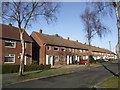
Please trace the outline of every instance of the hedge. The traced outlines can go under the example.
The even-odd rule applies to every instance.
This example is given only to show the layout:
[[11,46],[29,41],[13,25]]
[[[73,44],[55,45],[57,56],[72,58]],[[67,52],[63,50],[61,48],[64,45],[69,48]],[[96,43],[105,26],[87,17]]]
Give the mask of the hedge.
[[[51,67],[51,65],[44,65],[40,64],[42,65],[26,65],[24,66],[24,70],[25,72],[29,71],[42,70],[50,69]],[[2,72],[3,74],[8,73],[15,73],[19,72],[19,65],[9,65],[5,64],[3,65],[2,66]]]

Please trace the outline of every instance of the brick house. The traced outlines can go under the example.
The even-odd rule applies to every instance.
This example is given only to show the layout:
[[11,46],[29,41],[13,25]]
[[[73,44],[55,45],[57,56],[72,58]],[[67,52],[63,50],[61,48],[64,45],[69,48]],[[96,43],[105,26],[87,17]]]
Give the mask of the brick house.
[[[88,59],[88,54],[89,46],[87,44],[83,44],[77,41],[73,41],[68,38],[69,39],[65,39],[59,36],[58,34],[54,35],[43,34],[41,29],[40,32],[32,32],[31,37],[33,40],[34,41],[33,46],[32,53],[33,51],[33,60],[35,60],[39,61],[39,64],[47,64],[56,65],[71,64],[77,60],[78,61],[86,59]],[[90,51],[91,51],[93,56],[98,59],[98,57],[102,57],[107,53],[108,55],[108,51],[106,51],[103,49],[92,46],[90,47]],[[97,57],[95,53],[95,52],[100,53],[104,54],[102,55],[98,55],[97,53]]]
[[92,51],[92,55],[96,61],[96,59],[98,59],[102,58],[103,59],[116,59],[116,54],[113,52],[109,50],[97,47],[93,46],[91,46]]
[[[20,60],[21,52],[22,51],[21,48],[21,44],[20,40],[19,29],[11,25],[0,24],[0,35],[3,35],[1,36],[0,37],[0,43],[2,44],[2,48],[1,52],[2,51],[0,55],[1,55],[0,58],[2,64],[19,64]],[[25,59],[24,63],[25,65],[27,64],[31,64],[32,58],[31,59],[32,51],[32,40],[26,32],[24,33],[25,47]]]

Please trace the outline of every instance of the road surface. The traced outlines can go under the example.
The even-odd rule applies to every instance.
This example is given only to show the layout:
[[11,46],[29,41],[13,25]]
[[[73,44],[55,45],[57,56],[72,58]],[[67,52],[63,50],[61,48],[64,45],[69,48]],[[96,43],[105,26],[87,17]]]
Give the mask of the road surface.
[[[67,75],[63,75],[47,78],[42,79],[27,81],[28,82],[24,82],[13,84],[2,88],[91,88],[95,86],[96,84],[112,75],[109,71],[108,71],[102,66],[95,68],[82,71],[77,72],[70,74]],[[118,64],[106,64],[106,66],[114,72],[118,72]]]

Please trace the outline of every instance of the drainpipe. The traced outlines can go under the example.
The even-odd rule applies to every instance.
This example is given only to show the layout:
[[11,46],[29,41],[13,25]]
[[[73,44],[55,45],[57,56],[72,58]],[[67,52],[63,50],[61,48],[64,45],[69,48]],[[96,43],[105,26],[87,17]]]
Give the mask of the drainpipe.
[[45,50],[44,61],[44,65],[46,65],[46,43],[42,44],[45,46]]

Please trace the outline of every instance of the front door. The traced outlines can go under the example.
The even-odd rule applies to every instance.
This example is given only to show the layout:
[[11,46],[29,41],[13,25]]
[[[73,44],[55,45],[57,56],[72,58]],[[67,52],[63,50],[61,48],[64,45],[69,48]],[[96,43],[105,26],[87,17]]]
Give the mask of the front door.
[[51,64],[51,56],[48,56],[48,64]]

